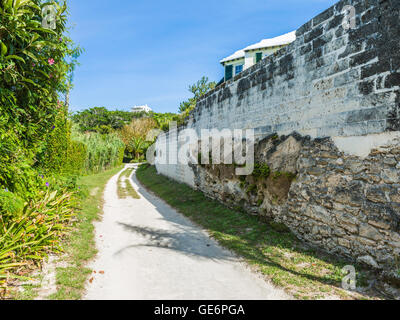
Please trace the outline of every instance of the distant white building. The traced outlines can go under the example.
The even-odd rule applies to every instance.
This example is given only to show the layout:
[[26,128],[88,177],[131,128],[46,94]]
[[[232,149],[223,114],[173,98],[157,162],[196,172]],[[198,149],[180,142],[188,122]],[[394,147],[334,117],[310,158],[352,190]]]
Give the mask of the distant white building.
[[134,106],[131,110],[131,112],[136,113],[142,112],[146,112],[148,113],[152,111],[152,109],[146,104],[147,105],[139,106]]
[[265,39],[255,44],[249,46],[241,50],[236,51],[234,54],[221,60],[220,63],[224,66],[225,70],[225,81],[229,80],[244,70],[245,70],[257,63],[261,60],[267,56],[272,54],[292,42],[296,39],[296,32],[295,31],[273,38],[269,39]]

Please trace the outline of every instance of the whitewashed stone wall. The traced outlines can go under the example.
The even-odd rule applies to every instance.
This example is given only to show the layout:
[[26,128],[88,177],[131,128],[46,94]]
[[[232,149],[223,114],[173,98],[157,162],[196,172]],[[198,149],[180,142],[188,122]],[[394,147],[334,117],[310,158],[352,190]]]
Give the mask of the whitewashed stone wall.
[[[272,174],[267,177],[254,176],[240,177],[234,175],[234,166],[212,165],[157,165],[158,172],[199,189],[209,196],[234,207],[239,206],[248,212],[284,223],[301,239],[326,251],[344,256],[382,271],[382,278],[400,287],[400,144],[400,0],[342,0],[298,29],[295,42],[208,93],[199,101],[184,128],[194,128],[200,136],[200,129],[255,129],[258,140],[256,146],[256,165],[268,166]],[[347,31],[342,28],[343,17],[342,10],[345,5],[353,5],[356,10],[356,28]],[[171,148],[166,154],[176,153],[176,148]]]
[[[274,133],[288,134],[294,131],[313,137],[342,136],[362,135],[390,130],[399,130],[399,112],[398,114],[400,75],[398,1],[358,0],[356,1],[341,1],[316,17],[297,30],[297,40],[288,46],[210,92],[199,102],[189,122],[189,127],[200,128],[256,128],[258,136]],[[345,17],[342,11],[346,4],[354,5],[356,12],[356,29],[343,30],[342,23]]]
[[[157,141],[156,148],[157,157],[156,164],[157,172],[177,181],[187,184],[195,188],[194,177],[194,173],[191,167],[185,164],[182,164],[177,161],[178,150],[180,145],[178,144],[178,140],[176,139],[176,143],[169,143],[170,136],[176,135],[176,138],[178,134],[177,130],[159,136]],[[171,155],[175,158],[171,160]],[[166,156],[166,161],[162,160]]]
[[[199,102],[191,114],[186,127],[196,129],[199,135],[201,129],[245,129],[254,128],[256,137],[260,139],[272,133],[289,134],[295,131],[303,135],[309,135],[313,138],[355,136],[360,136],[400,130],[400,41],[399,14],[400,0],[342,0],[299,28],[296,41],[272,55],[206,94]],[[170,166],[157,166],[159,172],[186,183],[193,185],[193,171],[187,166],[172,165]],[[354,29],[345,30],[342,25],[345,18],[343,10],[346,5],[353,5],[356,13]]]

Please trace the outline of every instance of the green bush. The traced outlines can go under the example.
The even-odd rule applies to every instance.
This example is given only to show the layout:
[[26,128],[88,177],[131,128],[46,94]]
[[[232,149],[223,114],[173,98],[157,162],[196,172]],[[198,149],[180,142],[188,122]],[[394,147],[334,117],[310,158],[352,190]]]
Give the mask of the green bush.
[[71,140],[69,144],[68,149],[65,166],[64,167],[64,172],[71,174],[80,174],[84,173],[87,155],[87,149],[86,145],[82,142]]
[[[80,52],[79,48],[74,47],[73,42],[64,35],[66,28],[66,3],[56,0],[45,3],[39,0],[11,1],[1,0],[0,5],[0,187],[5,187],[25,199],[32,199],[42,186],[37,178],[37,172],[38,168],[56,171],[60,169],[68,138],[60,121],[65,118],[66,110],[61,109],[58,101],[60,94],[65,94],[70,88],[71,73],[76,65],[76,59]],[[42,7],[49,4],[54,5],[57,11],[56,22],[56,28],[51,30],[42,27]],[[62,149],[50,142],[58,139],[63,145]]]
[[4,217],[8,215],[13,216],[15,216],[22,211],[24,205],[24,201],[14,193],[11,192],[5,189],[4,190],[0,190],[0,215]]
[[67,119],[67,110],[60,102],[58,106],[60,111],[56,116],[54,124],[50,129],[49,133],[46,138],[38,155],[38,163],[42,172],[51,173],[60,173],[64,172],[70,140],[70,125]]

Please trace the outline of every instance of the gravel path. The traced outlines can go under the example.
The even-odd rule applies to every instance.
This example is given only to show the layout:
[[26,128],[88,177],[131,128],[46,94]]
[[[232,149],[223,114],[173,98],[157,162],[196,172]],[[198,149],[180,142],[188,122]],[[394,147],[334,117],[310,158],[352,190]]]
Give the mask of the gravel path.
[[89,267],[94,271],[87,284],[87,291],[85,299],[172,299],[176,300],[187,299],[233,299],[254,299],[261,300],[290,298],[281,290],[277,289],[254,273],[230,252],[222,248],[202,230],[162,201],[141,187],[133,174],[131,182],[140,195],[141,199],[117,199],[117,186],[118,174],[109,181],[106,187],[104,197],[104,215],[101,222],[96,223],[96,241],[99,252],[96,258]]

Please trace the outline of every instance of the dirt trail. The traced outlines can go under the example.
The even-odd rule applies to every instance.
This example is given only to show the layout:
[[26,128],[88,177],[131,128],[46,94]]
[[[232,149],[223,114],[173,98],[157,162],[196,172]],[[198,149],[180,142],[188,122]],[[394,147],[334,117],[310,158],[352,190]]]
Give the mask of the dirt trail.
[[96,223],[96,241],[99,252],[96,258],[89,267],[95,270],[87,284],[85,299],[203,299],[290,299],[283,291],[274,287],[255,274],[230,252],[222,248],[201,229],[139,185],[134,174],[131,180],[133,186],[140,195],[140,199],[119,199],[117,195],[117,186],[118,174],[107,183],[104,196],[104,215],[101,222]]

